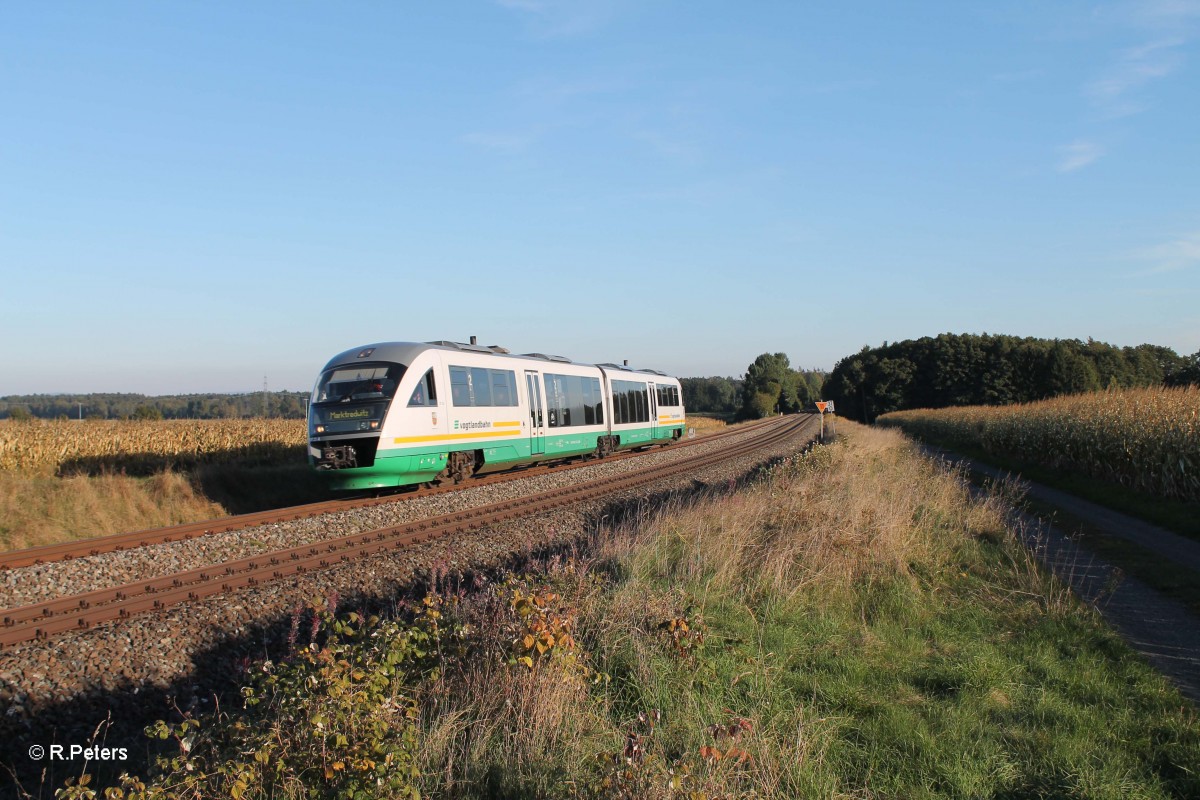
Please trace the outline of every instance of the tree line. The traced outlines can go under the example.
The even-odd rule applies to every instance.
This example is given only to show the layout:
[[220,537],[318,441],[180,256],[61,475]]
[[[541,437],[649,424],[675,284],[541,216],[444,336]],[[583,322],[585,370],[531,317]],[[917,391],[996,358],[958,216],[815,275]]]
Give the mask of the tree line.
[[788,355],[782,353],[763,353],[749,365],[744,376],[738,379],[723,377],[681,378],[685,408],[688,412],[720,414],[740,419],[760,418],[781,412],[790,413],[804,409],[820,398],[825,375],[824,371],[792,369]]
[[61,395],[16,395],[0,397],[0,418],[91,419],[207,419],[264,417],[304,419],[308,392],[264,392],[240,394],[199,394],[156,396],[129,393]]
[[969,405],[1001,405],[1039,400],[1054,396],[1105,389],[1200,383],[1200,354],[1181,356],[1169,348],[1147,344],[1121,348],[1092,340],[1051,340],[1000,335],[948,334],[866,348],[837,362],[825,385],[826,398],[834,400],[839,414],[863,421],[872,421],[879,415],[897,410]]
[[[755,358],[741,378],[713,376],[680,379],[687,411],[750,419],[804,410],[820,399],[834,400],[839,414],[865,421],[894,410],[965,405],[1002,405],[1100,389],[1200,383],[1200,353],[1182,357],[1169,348],[1146,344],[1123,348],[1092,340],[1051,340],[1000,335],[946,334],[866,348],[839,361],[831,373],[793,368],[786,353],[764,353]],[[305,417],[307,392],[245,393],[241,394],[195,394],[151,397],[139,394],[34,395],[0,397],[0,418],[89,418],[196,419],[268,417],[300,419]]]
[[[60,395],[15,395],[0,397],[0,418],[87,419],[206,419],[267,417],[301,419],[306,415],[307,392],[242,393],[153,396],[132,393]],[[708,413],[741,419],[756,418],[776,413],[800,410],[819,398],[825,372],[793,369],[784,353],[764,353],[748,366],[745,378],[717,377],[681,378],[684,404],[689,413]]]

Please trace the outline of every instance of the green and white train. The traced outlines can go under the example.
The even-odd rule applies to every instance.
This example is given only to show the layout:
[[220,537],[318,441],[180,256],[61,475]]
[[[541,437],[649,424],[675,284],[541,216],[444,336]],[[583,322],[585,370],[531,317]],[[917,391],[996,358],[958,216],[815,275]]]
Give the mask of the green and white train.
[[682,437],[686,418],[679,380],[654,370],[636,370],[613,364],[588,365],[538,353],[512,355],[502,347],[477,345],[473,336],[470,342],[378,343],[346,351],[328,361],[315,385],[308,411],[309,461],[340,490],[356,490],[465,479],[471,475],[542,461],[584,456],[603,457],[615,451],[669,443]]

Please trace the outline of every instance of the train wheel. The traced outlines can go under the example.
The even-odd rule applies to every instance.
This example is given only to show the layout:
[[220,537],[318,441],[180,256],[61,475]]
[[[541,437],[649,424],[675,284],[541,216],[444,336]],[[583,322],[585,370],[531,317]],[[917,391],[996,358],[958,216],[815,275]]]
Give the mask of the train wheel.
[[449,454],[446,468],[438,477],[439,483],[448,483],[461,484],[474,474],[478,466],[478,459],[475,452],[465,451],[457,451]]

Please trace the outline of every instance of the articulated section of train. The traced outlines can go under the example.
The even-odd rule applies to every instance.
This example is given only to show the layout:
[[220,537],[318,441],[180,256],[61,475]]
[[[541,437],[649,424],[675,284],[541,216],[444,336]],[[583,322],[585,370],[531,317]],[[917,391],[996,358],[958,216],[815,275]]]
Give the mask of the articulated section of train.
[[339,490],[357,490],[442,481],[459,481],[471,475],[539,461],[589,455],[603,456],[618,450],[668,443],[683,436],[685,418],[680,381],[661,372],[611,364],[589,365],[539,353],[514,355],[503,348],[442,341],[427,343],[380,343],[349,350],[331,359],[319,375],[308,409],[309,462]]

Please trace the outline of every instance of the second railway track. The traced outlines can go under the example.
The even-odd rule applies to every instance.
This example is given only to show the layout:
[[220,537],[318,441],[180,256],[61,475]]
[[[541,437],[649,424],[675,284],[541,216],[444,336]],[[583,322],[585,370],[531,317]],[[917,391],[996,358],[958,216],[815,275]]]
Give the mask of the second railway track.
[[[595,465],[597,460],[584,460],[525,468],[477,477],[460,484],[430,487],[403,493],[393,493],[378,497],[358,497],[332,500],[151,529],[115,534],[0,553],[0,571],[115,552],[158,544],[186,541],[211,534],[241,530],[256,526],[314,517],[336,512],[386,504],[459,491],[475,487],[518,480],[555,471],[559,472]],[[709,435],[683,441],[671,447],[677,449],[702,444],[745,433],[771,421],[768,420],[728,429]],[[640,457],[642,453],[626,452],[606,457],[605,463]]]
[[36,603],[0,612],[0,645],[7,646],[77,630],[200,599],[322,569],[391,550],[395,550],[449,533],[488,525],[632,489],[758,450],[787,438],[812,425],[810,416],[767,422],[730,447],[612,477],[583,482],[535,496],[519,498],[281,550],[91,592]]

